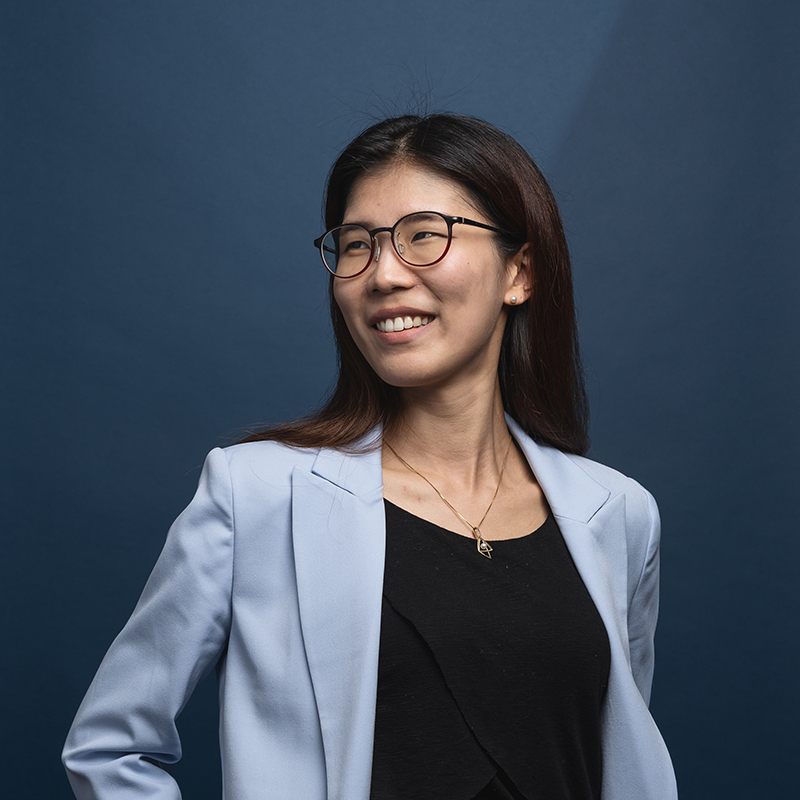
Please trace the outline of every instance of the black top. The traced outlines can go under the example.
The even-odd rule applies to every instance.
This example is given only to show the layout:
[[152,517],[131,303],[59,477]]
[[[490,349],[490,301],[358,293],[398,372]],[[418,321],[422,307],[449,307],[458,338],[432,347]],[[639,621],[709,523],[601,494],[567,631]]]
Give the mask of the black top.
[[494,541],[491,561],[478,554],[474,539],[454,534],[386,502],[387,538],[371,800],[468,800],[479,798],[598,800],[601,778],[600,714],[610,667],[609,642],[603,623],[575,567],[553,515],[533,534],[517,539]]

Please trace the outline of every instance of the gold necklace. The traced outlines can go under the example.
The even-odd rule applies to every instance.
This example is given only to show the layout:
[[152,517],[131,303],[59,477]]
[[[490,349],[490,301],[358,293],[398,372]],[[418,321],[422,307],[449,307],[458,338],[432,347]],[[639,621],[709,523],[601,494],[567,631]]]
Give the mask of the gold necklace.
[[510,437],[501,469],[499,479],[492,498],[478,525],[473,525],[447,500],[433,483],[407,462],[394,450],[388,442],[384,442],[391,452],[411,471],[420,477],[431,486],[440,498],[456,515],[462,522],[470,528],[476,540],[477,551],[486,558],[491,559],[492,548],[482,535],[480,528],[493,505],[499,491],[510,450],[512,437]]

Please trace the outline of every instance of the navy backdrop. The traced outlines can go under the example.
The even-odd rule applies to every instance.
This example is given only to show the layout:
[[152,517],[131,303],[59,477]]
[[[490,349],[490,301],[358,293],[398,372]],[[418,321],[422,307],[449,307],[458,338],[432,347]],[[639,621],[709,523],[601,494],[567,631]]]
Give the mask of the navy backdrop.
[[[295,416],[314,406],[330,384],[334,369],[325,304],[326,278],[310,243],[319,232],[323,180],[337,150],[372,117],[418,104],[483,116],[520,139],[547,172],[561,204],[573,248],[581,326],[593,412],[593,457],[640,479],[658,498],[664,522],[662,604],[653,710],[671,749],[684,798],[789,797],[796,789],[798,684],[797,502],[798,197],[800,5],[789,0],[517,0],[270,2],[262,0],[139,0],[135,2],[29,0],[3,4],[0,43],[2,170],[2,463],[2,721],[3,787],[9,797],[68,797],[70,792],[57,759],[63,738],[103,652],[132,609],[171,521],[192,495],[204,454],[249,424]],[[219,797],[213,678],[204,682],[180,719],[186,757],[176,769],[187,797]]]

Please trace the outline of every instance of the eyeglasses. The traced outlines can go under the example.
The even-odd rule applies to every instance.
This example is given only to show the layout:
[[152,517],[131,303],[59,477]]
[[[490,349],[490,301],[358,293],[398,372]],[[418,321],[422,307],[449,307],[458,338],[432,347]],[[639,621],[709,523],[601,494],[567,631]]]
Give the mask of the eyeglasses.
[[507,235],[514,235],[509,232],[493,226],[458,216],[448,216],[432,210],[405,215],[391,227],[380,227],[371,230],[361,224],[347,224],[331,229],[314,241],[314,246],[319,249],[325,267],[337,278],[350,278],[358,276],[366,270],[374,258],[379,259],[381,249],[376,235],[383,232],[389,233],[396,254],[407,264],[414,267],[430,266],[442,260],[448,253],[452,240],[453,224],[464,224]]

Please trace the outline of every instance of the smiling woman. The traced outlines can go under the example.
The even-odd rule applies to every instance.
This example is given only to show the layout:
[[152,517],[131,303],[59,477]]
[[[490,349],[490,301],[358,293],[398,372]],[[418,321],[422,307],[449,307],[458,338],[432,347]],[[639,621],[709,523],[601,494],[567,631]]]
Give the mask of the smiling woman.
[[220,677],[221,743],[226,797],[242,800],[283,797],[337,800],[479,800],[565,797],[588,800],[672,799],[677,795],[669,755],[648,711],[658,599],[659,521],[654,499],[634,481],[582,457],[588,442],[568,251],[556,203],[537,166],[513,139],[485,122],[458,115],[387,119],[362,133],[342,153],[329,175],[325,232],[315,243],[330,277],[332,319],[341,364],[337,386],[319,413],[254,434],[238,445],[210,453],[196,497],[177,521],[132,618],[112,646],[75,720],[63,756],[78,798],[177,797],[179,791],[163,766],[181,757],[174,720],[203,672],[216,665]]

